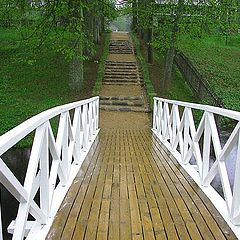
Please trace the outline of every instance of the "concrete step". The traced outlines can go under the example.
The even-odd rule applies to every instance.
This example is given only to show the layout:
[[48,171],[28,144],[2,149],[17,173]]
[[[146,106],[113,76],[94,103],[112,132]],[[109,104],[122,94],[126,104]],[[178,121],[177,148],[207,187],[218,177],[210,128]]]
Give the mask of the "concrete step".
[[133,75],[129,75],[127,74],[121,75],[105,74],[104,77],[106,79],[118,79],[116,80],[120,79],[123,80],[121,79],[132,80],[137,80],[139,76],[137,74]]
[[109,61],[107,60],[105,64],[105,65],[110,66],[132,66],[136,67],[137,65],[137,63],[136,62],[128,61],[130,62],[126,61],[122,62],[114,61]]
[[126,69],[120,71],[116,71],[115,69],[113,70],[106,70],[105,73],[107,75],[111,74],[114,75],[125,75],[125,74],[129,75],[133,75],[140,74],[140,72],[136,70],[132,70]]
[[123,85],[128,85],[126,86],[131,85],[140,85],[141,86],[145,84],[142,82],[128,82],[118,81],[116,82],[112,81],[106,82],[108,81],[105,82],[104,80],[103,84],[106,85],[118,85],[122,86]]
[[114,71],[118,72],[119,70],[119,72],[130,71],[137,71],[137,67],[122,66],[116,67],[118,66],[105,66],[105,71]]
[[119,106],[129,106],[142,107],[144,106],[144,102],[141,100],[100,100],[100,105],[104,105]]
[[[147,113],[151,112],[149,108],[145,107],[141,107],[129,106],[114,106],[104,105],[100,105],[100,109],[106,111],[112,111],[129,112],[143,112]],[[137,123],[137,120],[136,121]]]
[[144,99],[140,96],[126,96],[120,95],[118,96],[100,96],[100,100],[141,100]]
[[118,50],[120,51],[113,50],[109,50],[109,53],[112,54],[130,54],[134,53],[132,51],[128,51]]
[[105,68],[105,73],[121,74],[125,74],[126,72],[130,74],[135,74],[135,73],[139,74],[140,72],[142,75],[142,71],[139,71],[139,70],[135,68],[136,69],[127,69],[125,68],[121,69],[117,68],[111,69],[107,68],[106,70]]
[[137,82],[140,81],[136,78],[104,78],[104,82]]

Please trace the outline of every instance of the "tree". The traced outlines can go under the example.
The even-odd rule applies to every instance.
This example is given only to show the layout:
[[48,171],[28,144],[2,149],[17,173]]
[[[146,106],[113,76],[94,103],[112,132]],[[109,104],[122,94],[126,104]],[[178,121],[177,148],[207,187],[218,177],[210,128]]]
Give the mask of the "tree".
[[226,46],[228,43],[228,37],[233,33],[237,32],[239,24],[238,21],[237,16],[238,18],[239,1],[237,0],[232,0],[230,3],[229,0],[221,0],[217,6],[217,10],[219,18],[219,26],[221,33],[225,36],[225,40]]
[[[144,37],[146,30],[152,28],[153,34],[152,33],[153,38],[148,37],[147,40],[148,46],[154,46],[153,47],[161,51],[165,54],[165,66],[163,84],[164,90],[167,91],[171,85],[172,71],[175,54],[178,48],[178,40],[179,34],[187,34],[194,38],[201,37],[202,33],[207,32],[214,31],[222,25],[222,32],[226,32],[228,34],[236,29],[237,15],[237,9],[239,9],[239,1],[235,0],[231,1],[232,7],[229,6],[229,0],[201,0],[197,1],[187,0],[157,0],[146,4],[145,0],[138,0],[133,6],[137,6],[137,10],[133,11],[137,16],[137,27],[141,37]],[[151,52],[149,47],[148,48],[148,59],[151,60]]]
[[[53,51],[61,52],[69,61],[70,77],[69,85],[73,90],[81,90],[84,76],[83,75],[83,63],[94,51],[94,43],[98,43],[101,31],[104,29],[104,21],[113,16],[115,11],[114,2],[111,0],[57,0],[48,1],[37,0],[33,1],[21,0],[13,0],[10,5],[6,0],[0,0],[0,3],[6,3],[1,5],[3,9],[13,11],[13,15],[18,15],[20,20],[21,21],[14,21],[14,25],[21,30],[25,40],[31,45],[31,49],[35,50],[43,47],[46,42],[50,42]],[[31,28],[28,26],[30,22]]]

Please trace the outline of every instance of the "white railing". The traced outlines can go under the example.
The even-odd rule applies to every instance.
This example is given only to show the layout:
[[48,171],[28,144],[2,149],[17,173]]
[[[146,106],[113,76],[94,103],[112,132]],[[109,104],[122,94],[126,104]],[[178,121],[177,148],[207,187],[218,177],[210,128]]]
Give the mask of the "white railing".
[[[33,142],[25,179],[23,186],[3,161],[1,157],[0,160],[0,181],[19,203],[16,220],[12,222],[7,230],[14,235],[12,239],[18,240],[27,237],[27,239],[44,239],[52,223],[54,217],[68,189],[79,170],[80,166],[98,133],[99,105],[99,98],[95,97],[90,99],[59,106],[41,113],[31,118],[0,137],[0,156],[1,156],[12,147],[29,134],[35,131],[35,136]],[[50,122],[50,120],[59,116],[59,122],[57,135],[55,139]],[[34,199],[38,191],[40,195],[39,205]],[[28,221],[29,213],[35,220]],[[70,110],[75,111],[71,121]],[[1,234],[0,239],[3,238]]]
[[[240,225],[240,113],[235,111],[228,110],[210,106],[163,99],[161,98],[154,98],[153,127],[153,131],[160,140],[200,186],[217,208],[222,215],[235,230],[240,231],[235,225]],[[215,119],[215,115],[227,117],[236,121],[236,125],[230,136],[224,146],[221,145],[219,132]],[[237,148],[237,152],[235,158],[235,171],[233,183],[230,183],[229,176],[226,166],[226,160],[231,152]],[[224,194],[224,199],[214,190],[210,184],[217,174],[220,176],[222,189]],[[192,110],[200,112],[197,115],[202,115],[199,124],[195,123]],[[211,163],[211,157],[215,155],[215,161]],[[231,184],[233,185],[231,189]]]

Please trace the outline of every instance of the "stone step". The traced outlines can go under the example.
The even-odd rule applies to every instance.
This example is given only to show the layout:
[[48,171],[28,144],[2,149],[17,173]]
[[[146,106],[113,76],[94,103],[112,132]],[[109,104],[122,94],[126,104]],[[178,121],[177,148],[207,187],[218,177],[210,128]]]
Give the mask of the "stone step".
[[129,71],[127,70],[125,71],[118,72],[114,71],[105,71],[105,75],[108,76],[120,76],[124,75],[131,76],[138,76],[143,74],[140,72],[134,71],[136,72]]
[[115,45],[111,45],[110,44],[109,49],[118,50],[133,50],[133,47],[132,46],[128,46],[120,45],[122,46],[117,45],[119,46]]
[[105,70],[116,71],[126,71],[124,70],[132,71],[136,71],[138,70],[136,66],[106,66],[105,64]]
[[109,48],[110,52],[111,50],[114,51],[131,51],[133,54],[134,50],[132,47],[116,47],[110,46]]
[[100,109],[106,111],[112,111],[129,112],[143,112],[147,113],[151,112],[149,108],[145,107],[141,107],[129,106],[114,106],[104,105],[100,105]]
[[114,41],[111,40],[109,44],[110,45],[116,45],[117,46],[122,45],[120,46],[124,45],[123,46],[127,45],[128,46],[132,46],[132,43],[131,42],[126,40],[125,42],[124,40],[120,41],[122,40],[116,41],[112,40]]
[[126,96],[120,95],[118,96],[100,96],[100,100],[141,100],[144,99],[140,96]]
[[105,78],[122,79],[137,79],[141,76],[138,74],[130,74],[124,73],[126,74],[105,74],[104,77]]
[[133,79],[133,80],[138,78],[139,75],[137,74],[130,74],[124,73],[126,74],[105,74],[104,77],[107,78],[122,79],[126,79],[124,78],[129,79]]
[[141,73],[143,72],[136,68],[131,69],[133,68],[128,69],[130,68],[105,68],[105,72],[108,73],[113,73],[122,74],[120,73],[124,74],[127,70],[128,73]]
[[133,50],[133,46],[121,45],[109,45],[109,49],[124,49],[125,50],[126,49]]
[[100,100],[100,105],[104,105],[119,106],[133,106],[140,107],[144,106],[144,102],[141,100]]
[[112,78],[108,77],[106,78],[105,76],[104,81],[105,82],[112,82],[110,81],[119,82],[138,82],[138,79],[136,78],[116,78],[110,77]]
[[124,51],[120,50],[122,51],[110,50],[109,53],[112,54],[127,54],[125,55],[130,54],[133,52],[131,51]]
[[126,86],[131,85],[139,85],[141,86],[145,84],[141,81],[139,82],[131,82],[119,81],[115,82],[117,81],[107,81],[105,82],[104,80],[103,84],[106,85],[118,85],[122,86],[123,85],[128,85]]
[[113,61],[107,60],[105,64],[107,65],[114,66],[135,66],[133,67],[137,66],[137,63],[132,61],[123,61],[125,62]]

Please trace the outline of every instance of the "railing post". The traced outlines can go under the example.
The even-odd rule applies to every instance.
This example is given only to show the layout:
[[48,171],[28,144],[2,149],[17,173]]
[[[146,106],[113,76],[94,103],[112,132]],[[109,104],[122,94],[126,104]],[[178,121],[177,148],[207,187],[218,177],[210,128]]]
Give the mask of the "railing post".
[[3,235],[2,222],[2,217],[1,204],[1,198],[2,200],[1,193],[1,188],[0,191],[0,240],[3,240]]
[[89,132],[88,119],[87,120],[88,116],[88,112],[87,105],[86,103],[83,107],[83,111],[82,115],[83,119],[82,121],[83,125],[83,151],[86,151],[88,143],[89,136]]
[[49,150],[48,141],[48,123],[46,123],[44,124],[45,128],[45,131],[43,139],[42,147],[40,157],[40,207],[45,215],[48,216],[49,212],[49,155],[48,148]]
[[204,180],[209,171],[209,164],[210,152],[211,136],[211,132],[209,124],[208,113],[209,112],[205,112],[204,128],[204,132],[203,149],[203,164],[202,173],[202,177]]
[[[238,130],[238,136],[237,153],[237,157],[235,167],[235,173],[233,191],[233,195],[231,213],[231,218],[234,222],[234,218],[236,218],[240,219],[240,208],[239,204],[240,200],[240,130]],[[239,224],[239,220],[237,223]]]
[[99,113],[99,106],[100,108],[99,103],[99,96],[96,101],[96,129],[100,128],[99,127],[99,116],[100,118]]

